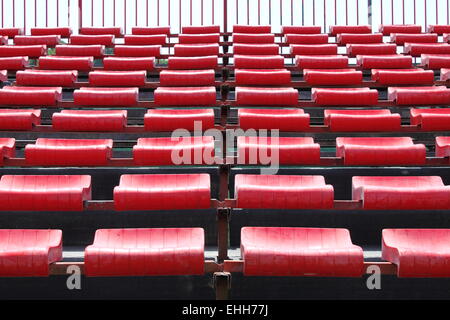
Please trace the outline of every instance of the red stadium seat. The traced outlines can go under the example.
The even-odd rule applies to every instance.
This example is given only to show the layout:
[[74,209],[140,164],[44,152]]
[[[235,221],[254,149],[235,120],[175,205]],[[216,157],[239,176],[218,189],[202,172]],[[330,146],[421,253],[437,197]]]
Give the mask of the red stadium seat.
[[316,164],[320,163],[320,145],[314,142],[313,138],[309,137],[278,137],[238,136],[237,141],[238,164],[263,165],[274,165],[273,161],[277,161],[277,164],[284,165]]
[[361,71],[357,71],[354,69],[304,69],[303,72],[304,78],[307,83],[311,85],[348,85],[361,84],[363,79],[363,75]]
[[155,90],[154,95],[154,100],[156,105],[175,106],[189,105],[194,106],[212,106],[216,104],[216,91],[215,87],[159,87]]
[[427,31],[427,32],[431,33],[435,33],[441,35],[442,35],[445,33],[450,33],[450,25],[429,25]]
[[21,28],[17,28],[13,27],[15,28],[0,28],[0,36],[5,36],[12,39],[16,36],[18,35],[22,35],[23,33],[23,29]]
[[435,139],[435,153],[436,157],[450,157],[450,137],[437,136]]
[[0,165],[3,165],[4,159],[7,158],[13,158],[15,155],[15,139],[13,138],[0,138]]
[[373,89],[365,88],[312,88],[312,101],[319,105],[376,105],[378,102],[378,91]]
[[363,34],[372,33],[372,29],[370,25],[336,25],[334,26],[330,26],[330,34],[333,36],[343,33]]
[[384,70],[376,69],[372,69],[372,80],[376,81],[377,83],[385,85],[416,84],[427,84],[432,85],[434,82],[434,74],[432,70],[425,70],[418,68],[413,69],[388,69]]
[[424,165],[426,160],[426,147],[422,144],[414,144],[410,137],[340,137],[336,139],[336,157],[343,158],[345,165]]
[[49,264],[59,261],[63,259],[62,248],[62,231],[49,229],[45,230],[33,229],[0,229],[0,277],[41,277],[49,275]]
[[3,70],[15,71],[16,70],[21,70],[25,69],[28,64],[28,60],[29,61],[28,57],[21,57],[17,56],[19,57],[0,57],[0,69]]
[[89,74],[89,83],[91,86],[95,86],[99,87],[106,86],[106,87],[110,86],[129,87],[127,86],[136,87],[141,87],[145,86],[147,76],[146,71],[91,71]]
[[397,55],[357,55],[357,65],[364,69],[398,69],[409,68],[409,69],[413,67],[413,62],[411,56]]
[[201,127],[202,131],[213,128],[214,126],[214,109],[149,109],[145,115],[144,120],[144,126],[146,131],[167,132],[171,132],[177,129],[184,129],[190,131],[194,131],[196,122]]
[[210,186],[210,174],[136,174],[134,175],[122,175],[120,179],[120,184],[114,188],[114,201],[115,209],[119,211],[138,210],[171,210],[194,209],[205,209],[210,208],[211,195]]
[[214,85],[215,81],[215,72],[211,69],[206,70],[164,70],[160,72],[160,86],[186,86],[186,84],[193,86],[207,86]]
[[320,34],[321,32],[321,26],[282,26],[281,29],[281,33],[284,34]]
[[336,40],[339,45],[356,44],[365,44],[382,43],[383,41],[383,36],[381,33],[369,34],[359,34],[347,33],[337,34]]
[[418,277],[422,278],[445,277],[450,277],[450,270],[448,266],[450,262],[450,248],[449,244],[450,238],[450,229],[384,229],[382,232],[382,258],[397,265],[397,273],[398,277]]
[[85,249],[85,272],[87,276],[150,276],[173,275],[200,275],[204,273],[204,230],[200,228],[183,228],[143,229],[98,229],[95,234],[94,243]]
[[247,44],[235,43],[237,44],[233,44],[233,50],[234,54],[238,55],[278,55],[279,53],[279,45],[277,44]]
[[47,49],[45,45],[20,46],[14,45],[10,45],[6,46],[0,46],[0,57],[11,57],[26,56],[32,58],[37,58],[46,55]]
[[410,55],[414,57],[419,57],[423,54],[450,54],[450,45],[445,43],[427,43],[423,44],[415,43],[405,43],[404,48],[404,53]]
[[290,83],[291,79],[291,74],[288,70],[284,69],[235,69],[235,81],[237,85],[286,85]]
[[235,68],[244,69],[284,69],[284,60],[283,56],[279,55],[268,56],[266,55],[240,55],[234,54],[234,64]]
[[275,38],[274,34],[270,33],[261,33],[257,34],[251,33],[245,34],[247,33],[233,33],[233,43],[255,44],[272,44],[275,42]]
[[163,34],[166,35],[170,35],[171,32],[170,27],[132,27],[132,34],[135,35],[159,35]]
[[151,71],[155,70],[155,57],[105,57],[103,60],[104,70],[129,71],[140,71],[144,70],[147,71]]
[[271,33],[271,26],[269,25],[233,25],[233,33]]
[[67,166],[106,165],[112,154],[113,140],[109,139],[56,139],[38,138],[34,144],[27,144],[25,147],[25,159],[27,164],[37,166]]
[[139,138],[136,145],[133,148],[133,152],[134,164],[139,165],[161,166],[164,165],[205,165],[214,163],[214,138],[211,136],[204,136],[194,137],[190,136],[188,137],[172,137],[150,138]]
[[[435,70],[443,68],[450,68],[450,54],[446,55],[438,55],[432,54],[434,55],[428,54],[422,54],[421,56],[421,60],[422,66],[426,67],[426,68]],[[1,52],[1,48],[0,46],[0,50]]]
[[400,105],[446,105],[450,104],[450,90],[444,86],[432,86],[428,87],[388,87],[388,99],[395,102],[395,104]]
[[97,88],[83,87],[78,90],[75,90],[73,94],[74,104],[80,106],[87,106],[91,105],[96,106],[133,106],[137,104],[138,100],[138,95],[139,91],[138,88],[131,87],[129,88]]
[[218,56],[187,57],[174,57],[172,56],[168,58],[168,69],[177,70],[184,70],[207,69],[214,69],[218,67]]
[[[3,82],[8,80],[8,76],[7,75],[8,71],[6,70],[0,70],[0,82]],[[1,62],[1,58],[0,60]]]
[[55,54],[58,56],[85,56],[89,57],[91,56],[95,58],[102,58],[104,55],[104,46],[100,45],[57,45],[55,48]]
[[348,229],[301,228],[279,227],[243,227],[241,231],[241,255],[244,262],[244,275],[249,276],[308,276],[331,277],[361,277],[364,272],[363,250],[358,246],[353,246]]
[[285,37],[285,42],[289,44],[327,44],[328,42],[328,35],[324,34],[286,34]]
[[411,124],[420,127],[424,131],[441,131],[450,130],[450,109],[444,108],[436,108],[420,109],[410,108],[410,114]]
[[219,43],[220,39],[220,34],[218,33],[216,34],[179,34],[178,39],[179,43],[182,44],[192,44],[211,43]]
[[438,41],[438,35],[436,34],[416,34],[396,33],[392,33],[391,36],[391,42],[393,42],[397,44],[398,45],[403,45],[406,43],[437,43]]
[[400,131],[401,127],[401,116],[397,113],[392,114],[390,110],[386,109],[380,110],[324,110],[324,124],[329,127],[332,132],[367,132]]
[[70,27],[47,27],[43,28],[37,27],[36,27],[29,29],[32,36],[54,35],[58,35],[63,38],[69,38],[72,33],[72,31]]
[[23,86],[53,86],[70,87],[74,85],[77,79],[78,73],[77,71],[72,71],[36,70],[30,69],[23,71],[18,71],[16,74],[16,84]]
[[390,34],[394,33],[415,34],[420,34],[422,31],[422,27],[419,25],[410,25],[412,24],[407,25],[403,24],[404,25],[380,25],[379,30],[384,36],[390,36]]
[[93,57],[89,57],[75,56],[71,57],[63,56],[47,56],[39,58],[39,69],[50,70],[69,70],[88,71],[92,69],[94,61]]
[[395,44],[383,43],[378,44],[350,44],[346,45],[346,52],[349,57],[355,57],[358,55],[395,55],[397,52],[397,47]]
[[364,177],[354,176],[352,179],[352,196],[353,200],[362,201],[364,209],[371,210],[429,210],[450,209],[450,186],[445,186],[439,176],[393,176],[379,177],[381,176]]
[[114,49],[114,55],[117,57],[147,57],[145,58],[154,57],[159,57],[160,55],[161,46],[159,45],[140,46],[136,46],[116,45]]
[[113,46],[114,44],[114,39],[115,39],[114,35],[85,35],[79,34],[81,35],[72,35],[70,38],[70,44],[73,45],[94,45]]
[[84,27],[80,28],[79,33],[82,35],[96,35],[94,36],[103,35],[113,35],[117,37],[121,37],[123,36],[122,29],[121,27]]
[[245,130],[252,129],[258,130],[261,129],[269,129],[267,130],[277,129],[283,132],[292,132],[307,131],[310,127],[310,115],[304,113],[303,109],[249,109],[239,108],[238,111],[239,127]]
[[79,131],[84,132],[88,131],[93,132],[97,132],[110,131],[115,132],[122,131],[127,123],[127,110],[62,110],[58,113],[53,113],[52,118],[52,125],[54,130],[59,131]]
[[164,45],[167,43],[167,39],[166,35],[125,35],[124,38],[124,44],[127,45]]
[[297,105],[298,101],[298,90],[291,88],[268,88],[246,87],[236,87],[235,93],[236,99],[236,104],[241,106],[250,105],[277,105],[288,106]]
[[440,80],[443,81],[448,81],[450,78],[450,69],[448,68],[441,68],[440,73]]
[[7,130],[28,131],[32,130],[33,126],[39,125],[40,123],[41,111],[32,109],[0,109],[0,130]]
[[82,211],[84,208],[84,201],[91,199],[91,177],[88,175],[3,175],[0,180],[0,211]]
[[450,41],[450,34],[448,33],[444,33],[443,36],[443,42],[445,43],[449,43]]
[[45,106],[55,106],[57,102],[61,101],[62,95],[62,87],[23,87],[7,86],[0,89],[0,105],[22,105]]
[[298,44],[292,44],[288,47],[290,47],[290,53],[293,55],[302,55],[306,56],[313,55],[337,55],[338,51],[338,46],[335,44],[320,44],[314,45],[304,44],[306,45]]
[[7,45],[8,43],[8,37],[2,36],[0,36],[0,45]]
[[210,44],[174,44],[174,55],[177,56],[184,57],[207,56],[219,56],[219,45],[214,43]]
[[200,26],[183,26],[182,29],[182,33],[185,34],[205,34],[220,33],[220,25],[204,25]]
[[317,55],[305,56],[297,55],[295,58],[295,64],[297,68],[302,69],[331,69],[348,68],[348,59],[346,56],[338,55]]
[[323,176],[280,175],[260,175],[238,174],[235,177],[235,195],[237,208],[260,209],[325,209],[333,207],[334,195],[334,191],[332,185],[326,185]]
[[55,35],[37,36],[17,35],[14,39],[14,45],[20,45],[24,46],[31,45],[47,45],[45,46],[53,47],[60,43],[60,36]]

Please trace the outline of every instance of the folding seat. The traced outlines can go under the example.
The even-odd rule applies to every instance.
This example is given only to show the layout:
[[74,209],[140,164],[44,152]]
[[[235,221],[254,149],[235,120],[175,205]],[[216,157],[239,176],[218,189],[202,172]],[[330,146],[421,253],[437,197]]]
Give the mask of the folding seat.
[[114,39],[115,39],[114,35],[85,35],[81,34],[79,35],[72,35],[70,38],[70,44],[73,45],[100,45],[107,46],[109,47],[114,45]]
[[179,43],[182,44],[192,44],[211,43],[219,43],[220,41],[220,34],[218,33],[216,34],[179,34],[178,39]]
[[[426,67],[426,68],[434,70],[444,68],[450,68],[450,54],[446,55],[438,55],[432,54],[434,55],[428,54],[422,54],[421,57],[421,62],[422,66]],[[1,51],[1,46],[0,49]]]
[[133,160],[136,165],[163,166],[166,165],[203,165],[214,164],[215,157],[214,140],[213,136],[190,136],[188,137],[172,137],[150,138],[139,138],[136,145],[133,148]]
[[0,165],[2,166],[5,158],[11,158],[15,157],[15,139],[13,138],[0,138]]
[[105,46],[100,45],[58,45],[55,48],[55,55],[60,56],[86,56],[90,57],[91,56],[95,58],[102,58],[104,55]]
[[[8,80],[7,73],[9,71],[5,70],[0,70],[0,82],[3,82]],[[0,60],[1,62],[1,58]]]
[[0,105],[17,105],[50,106],[56,106],[57,102],[61,101],[62,95],[62,87],[29,87],[21,86],[17,87],[13,86],[4,86],[0,91]]
[[70,27],[47,27],[43,28],[39,27],[35,27],[30,29],[31,36],[55,35],[59,35],[62,38],[69,38],[72,33],[72,31]]
[[135,35],[159,35],[163,34],[165,35],[169,35],[171,34],[170,27],[132,27],[132,34]]
[[165,132],[171,132],[177,129],[184,129],[190,131],[198,130],[197,125],[203,131],[213,128],[215,123],[214,116],[214,109],[203,109],[149,109],[144,117],[144,127],[146,131]]
[[239,127],[244,130],[253,129],[258,130],[263,129],[272,130],[277,129],[283,132],[296,132],[307,131],[310,127],[310,115],[304,113],[303,109],[251,109],[239,108],[238,113]]
[[340,55],[313,55],[309,56],[297,55],[295,58],[295,64],[297,68],[302,69],[331,69],[348,68],[348,57]]
[[91,177],[88,175],[3,175],[0,180],[0,211],[82,211],[84,208],[84,201],[91,199]]
[[204,274],[204,230],[200,228],[162,228],[142,229],[101,229],[96,231],[93,244],[88,246],[85,250],[84,260],[85,272],[86,276],[146,276],[179,275],[199,275]]
[[99,86],[97,87],[106,86],[113,86],[126,87],[130,86],[135,87],[141,87],[145,86],[146,81],[147,73],[146,71],[91,71],[89,74],[89,84],[92,86]]
[[438,41],[438,35],[434,33],[435,34],[416,34],[396,33],[392,33],[391,36],[391,42],[393,42],[397,44],[398,45],[403,45],[406,43],[437,43]]
[[233,25],[233,33],[271,33],[271,26],[269,25]]
[[450,270],[448,266],[450,262],[450,248],[449,244],[450,238],[450,229],[384,229],[382,232],[382,258],[397,265],[397,277],[418,277],[422,278],[443,277],[450,277]]
[[62,231],[49,229],[0,229],[0,277],[38,277],[49,276],[49,265],[63,259],[62,248]]
[[449,33],[450,31],[450,25],[429,25],[427,29],[427,32],[430,33],[435,33],[441,35],[442,35],[445,33]]
[[103,132],[105,131],[118,132],[123,130],[127,124],[127,110],[62,110],[58,113],[56,112],[52,114],[52,126],[55,131],[69,131],[92,132]]
[[369,177],[357,176],[352,177],[352,196],[353,200],[362,201],[363,208],[369,210],[446,210],[450,209],[450,186],[445,186],[442,181],[441,177],[435,176],[373,176]]
[[440,80],[443,81],[448,81],[450,78],[450,69],[448,68],[441,68],[440,73]]
[[216,91],[215,87],[211,86],[205,87],[159,87],[155,90],[154,95],[154,100],[156,105],[177,106],[189,105],[192,106],[212,106],[216,104]]
[[333,207],[334,197],[334,191],[333,186],[325,184],[324,176],[290,175],[261,175],[237,174],[235,177],[235,183],[234,196],[236,200],[236,207],[246,209],[329,209]]
[[210,44],[174,44],[174,55],[177,56],[185,57],[206,56],[219,56],[219,45],[215,43]]
[[218,56],[187,57],[174,57],[172,56],[168,58],[168,69],[177,70],[183,70],[206,69],[214,69],[218,67]]
[[312,88],[312,101],[319,105],[356,105],[360,106],[367,105],[374,105],[378,104],[378,91],[373,89],[365,88]]
[[423,54],[450,54],[450,45],[445,43],[433,43],[427,44],[409,43],[405,43],[404,48],[404,53],[410,55],[414,57],[419,57]]
[[233,33],[233,43],[255,44],[271,44],[275,43],[275,38],[274,34],[270,33],[264,34],[260,33],[256,34],[252,33],[244,34],[246,33]]
[[284,34],[320,34],[321,32],[321,26],[282,26],[281,29],[281,33]]
[[450,155],[450,137],[437,136],[435,139],[435,153],[436,157],[447,157],[447,159]]
[[183,25],[181,34],[209,34],[220,33],[220,25],[210,25],[206,26],[201,25],[203,26],[184,26]]
[[432,70],[425,70],[418,68],[413,69],[385,69],[387,70],[379,69],[372,69],[372,80],[373,80],[380,84],[387,85],[414,84],[427,84],[432,85],[434,82],[434,74]]
[[443,131],[450,130],[450,109],[444,108],[429,108],[421,109],[410,108],[410,120],[411,124],[418,127],[424,131]]
[[74,57],[62,56],[45,56],[39,58],[39,69],[50,70],[69,70],[88,71],[92,69],[94,61],[94,57],[72,56]]
[[207,86],[214,85],[215,81],[215,72],[211,68],[206,70],[164,70],[160,72],[160,86],[184,86],[188,85],[193,86]]
[[0,36],[0,45],[7,45],[8,43],[8,37],[2,36]]
[[278,55],[279,53],[279,45],[277,44],[248,44],[236,43],[234,44],[233,45],[233,52],[236,56],[237,54],[241,55]]
[[380,25],[379,30],[384,36],[391,36],[389,35],[393,33],[414,34],[420,34],[422,31],[422,27],[419,25],[404,24],[402,25]]
[[291,74],[288,70],[284,69],[235,69],[235,81],[237,85],[285,85],[290,84],[291,80]]
[[413,62],[411,56],[407,56],[394,54],[395,55],[357,55],[357,66],[358,66],[364,69],[404,69],[409,68],[409,69],[413,68]]
[[97,106],[135,106],[138,102],[138,98],[139,92],[138,88],[133,87],[125,88],[100,88],[82,87],[81,89],[75,90],[73,94],[74,104],[80,106],[90,106],[88,105]]
[[166,35],[125,35],[124,38],[124,44],[127,45],[164,45],[167,43],[167,39]]
[[399,131],[401,128],[401,116],[397,113],[392,114],[390,110],[386,109],[380,110],[334,110],[326,109],[324,112],[324,122],[325,126],[329,127],[331,132],[369,132],[373,131],[377,132],[390,131]]
[[3,70],[7,70],[11,71],[16,70],[23,70],[28,65],[28,61],[29,61],[28,57],[0,57],[0,69]]
[[17,28],[13,27],[15,28],[0,28],[0,36],[5,36],[12,39],[16,36],[18,35],[22,35],[23,33],[23,29],[21,28]]
[[388,100],[394,101],[396,105],[446,105],[450,104],[450,89],[448,89],[444,86],[433,86],[429,87],[388,87]]
[[236,100],[236,104],[241,106],[250,105],[273,105],[290,106],[297,105],[299,96],[297,90],[293,88],[279,88],[241,87],[236,87],[235,92]]
[[206,209],[210,208],[211,194],[210,178],[209,174],[136,174],[132,175],[122,175],[120,179],[120,184],[114,188],[114,201],[115,209],[119,211],[138,210],[171,210],[194,209]]
[[0,130],[7,130],[28,131],[32,130],[33,127],[40,124],[41,111],[33,109],[0,109]]
[[244,262],[244,268],[243,272],[245,276],[308,276],[331,277],[362,277],[364,270],[363,251],[361,247],[354,245],[351,240],[349,231],[345,229],[308,228],[274,227],[243,227],[241,231],[241,255]]
[[46,55],[46,53],[47,49],[45,45],[20,46],[15,45],[10,45],[6,46],[0,46],[0,57],[11,57],[26,56],[32,58],[38,58],[38,57]]
[[[320,145],[314,142],[313,138],[309,137],[277,137],[239,136],[237,139],[238,164],[261,165],[276,165],[274,164],[285,165],[320,164]],[[272,162],[277,160],[277,164]]]
[[336,140],[336,157],[344,159],[344,165],[421,165],[425,164],[426,158],[426,147],[422,144],[414,144],[412,138],[408,137],[338,137]]
[[328,42],[328,35],[324,34],[286,34],[285,37],[285,42],[289,44],[327,44]]
[[60,36],[55,35],[35,36],[19,35],[14,38],[14,44],[17,45],[45,45],[51,47],[53,47],[60,43]]
[[363,75],[361,71],[357,71],[354,69],[304,69],[303,71],[304,79],[308,84],[313,85],[348,85],[361,84],[363,79]]
[[25,159],[27,164],[37,166],[80,166],[93,165],[95,166],[107,164],[112,155],[113,139],[56,139],[38,138],[34,144],[27,144],[25,147]]
[[448,33],[444,33],[443,36],[443,42],[445,43],[449,43],[450,41],[450,34]]
[[77,79],[78,73],[77,71],[65,71],[43,70],[36,70],[31,69],[23,71],[17,71],[16,76],[16,85],[25,86],[54,86],[69,87],[74,85]]
[[340,45],[355,44],[365,44],[382,43],[383,41],[383,36],[381,33],[367,34],[366,34],[341,33],[343,34],[338,34],[336,38],[336,42]]
[[342,33],[365,34],[372,33],[372,27],[369,25],[352,25],[354,26],[348,25],[336,25],[334,26],[330,26],[330,34],[331,36],[335,36]]
[[81,35],[93,35],[97,36],[102,35],[113,35],[116,37],[122,37],[123,35],[122,28],[120,27],[84,27],[80,28],[79,33]]
[[284,69],[284,57],[280,55],[266,56],[268,55],[240,55],[234,54],[234,65],[236,69]]
[[288,47],[290,47],[290,53],[293,55],[302,55],[306,56],[313,55],[337,55],[338,51],[338,46],[335,44],[321,44],[313,45],[305,44],[307,45],[297,44],[292,44]]
[[141,71],[155,71],[155,57],[104,57],[103,62],[104,70],[129,71],[134,71],[132,70]]
[[158,57],[160,56],[161,46],[159,45],[145,46],[134,46],[116,45],[114,48],[114,55],[117,57],[147,57],[145,58],[152,57]]

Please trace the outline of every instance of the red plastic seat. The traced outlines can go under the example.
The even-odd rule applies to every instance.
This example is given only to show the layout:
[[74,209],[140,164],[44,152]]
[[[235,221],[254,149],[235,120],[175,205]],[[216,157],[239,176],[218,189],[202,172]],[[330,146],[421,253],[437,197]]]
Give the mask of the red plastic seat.
[[16,36],[18,35],[22,35],[23,33],[23,29],[21,28],[17,28],[13,27],[15,28],[0,28],[0,36],[5,36],[12,39]]
[[8,37],[2,36],[0,36],[0,45],[7,45],[8,43]]
[[434,74],[432,70],[425,70],[417,68],[413,69],[390,69],[384,70],[376,69],[372,69],[372,80],[376,81],[377,83],[385,85],[414,84],[428,84],[432,85],[434,82]]
[[281,29],[281,33],[284,34],[320,34],[321,32],[321,26],[282,26]]
[[450,248],[449,244],[450,238],[450,229],[384,229],[382,232],[382,258],[397,265],[397,277],[418,277],[422,278],[441,277],[450,277],[450,272],[448,266],[450,262]]
[[0,130],[7,130],[28,131],[32,130],[33,126],[39,125],[40,123],[41,111],[32,109],[0,109]]
[[168,58],[168,69],[177,70],[184,70],[207,69],[214,69],[218,67],[218,56],[187,57],[174,57],[172,56]]
[[60,36],[56,35],[35,36],[21,35],[17,35],[14,39],[14,45],[20,45],[24,46],[29,45],[45,45],[51,47],[53,47],[60,43]]
[[398,105],[446,105],[450,104],[450,90],[444,86],[433,86],[429,87],[388,87],[388,99],[395,102]]
[[313,138],[309,137],[276,137],[238,136],[237,141],[238,164],[261,165],[274,165],[273,160],[278,162],[275,164],[286,165],[315,164],[320,163],[320,145],[314,142]]
[[212,44],[174,44],[174,55],[177,56],[184,57],[207,56],[219,56],[219,45],[214,43]]
[[32,58],[37,58],[46,55],[46,53],[47,49],[45,45],[20,46],[14,45],[8,45],[6,46],[0,46],[0,57],[11,57],[26,56]]
[[317,55],[305,56],[297,55],[295,58],[295,64],[297,68],[302,69],[331,69],[348,68],[348,59],[346,56],[338,55]]
[[57,45],[55,48],[55,54],[58,56],[85,56],[89,57],[91,56],[95,58],[102,58],[104,55],[104,46],[100,45]]
[[437,136],[435,139],[435,156],[438,157],[447,157],[447,159],[450,155],[450,137]]
[[196,124],[201,127],[201,132],[214,127],[214,109],[149,109],[145,115],[144,120],[144,126],[146,131],[167,132],[171,132],[177,129],[184,129],[190,131],[198,130]]
[[450,34],[448,33],[444,33],[443,36],[443,42],[445,43],[449,43],[450,41]]
[[123,36],[122,29],[121,27],[84,27],[80,28],[79,33],[82,35],[96,35],[94,36],[103,35],[113,35],[117,37],[121,37]]
[[[450,54],[446,55],[438,55],[432,54],[434,55],[426,54],[422,54],[421,57],[421,62],[423,66],[429,69],[435,70],[443,68],[450,68]],[[1,46],[0,48],[0,53],[1,51]]]
[[147,71],[151,71],[155,70],[155,57],[107,57],[103,59],[104,70],[127,71],[134,71],[132,70],[140,71],[144,70]]
[[31,70],[19,71],[16,74],[16,85],[27,86],[54,86],[69,87],[73,86],[77,79],[78,73],[77,71],[65,71],[43,70]]
[[182,44],[191,44],[212,43],[219,43],[220,39],[220,35],[221,34],[218,33],[214,34],[179,34],[178,39],[179,43]]
[[312,88],[312,101],[319,105],[376,105],[378,102],[378,91],[373,89],[365,88]]
[[62,95],[62,87],[23,87],[7,86],[0,89],[0,105],[22,105],[45,106],[55,106],[57,102],[61,101]]
[[364,272],[363,250],[359,246],[353,245],[348,229],[301,228],[279,227],[243,227],[241,231],[241,255],[244,262],[244,275],[249,276],[308,276],[331,277],[361,277]]
[[0,180],[0,211],[82,211],[84,208],[84,201],[91,199],[91,177],[88,175],[3,175]]
[[284,69],[284,60],[283,56],[279,55],[268,56],[266,55],[240,55],[234,54],[234,64],[235,68],[244,69]]
[[251,33],[233,33],[233,43],[257,44],[271,44],[275,42],[275,38],[274,34],[270,33],[257,33],[259,34]]
[[124,38],[124,44],[127,45],[164,45],[167,43],[167,39],[166,35],[125,35]]
[[188,137],[172,137],[150,138],[139,138],[136,145],[133,148],[133,157],[135,165],[148,165],[152,166],[171,165],[205,165],[214,163],[214,138],[211,136],[204,136],[194,137],[190,136]]
[[147,76],[146,71],[91,71],[89,74],[89,84],[92,86],[99,86],[97,87],[106,86],[114,86],[125,87],[129,86],[136,87],[141,87],[145,86]]
[[438,41],[438,35],[436,34],[429,34],[431,33],[423,34],[416,34],[396,33],[392,33],[391,36],[391,42],[393,42],[397,44],[398,45],[403,45],[406,43],[437,43]]
[[211,69],[206,70],[164,70],[160,72],[160,86],[185,86],[188,84],[192,86],[209,86],[215,84],[215,72]]
[[52,118],[52,126],[54,130],[59,131],[101,132],[106,131],[117,132],[123,130],[127,123],[127,110],[62,110],[58,113],[53,113]]
[[75,166],[98,165],[106,165],[112,155],[113,139],[56,139],[38,138],[34,144],[27,144],[25,147],[25,159],[27,164],[37,166]]
[[3,165],[4,159],[7,158],[13,158],[15,155],[15,139],[13,138],[0,138],[0,165]]
[[194,209],[205,209],[210,208],[211,195],[210,186],[210,174],[137,174],[135,175],[122,175],[120,179],[120,184],[114,188],[114,201],[115,209],[119,211],[136,210],[171,210]]
[[346,45],[346,52],[349,57],[355,57],[358,55],[395,55],[397,52],[397,47],[395,44],[383,43],[378,44],[350,44]]
[[411,56],[397,55],[357,55],[357,65],[364,69],[404,69],[409,68],[409,69],[413,68],[413,61]]
[[379,30],[384,36],[388,36],[393,33],[416,34],[420,34],[422,31],[422,27],[419,25],[414,25],[409,24],[405,25],[380,25]]
[[442,35],[445,33],[449,33],[450,31],[450,25],[429,25],[427,29],[427,32],[431,33],[435,33],[441,35]]
[[170,35],[171,33],[170,27],[132,27],[132,34],[135,35],[159,35],[163,34],[166,35]]
[[343,158],[345,165],[421,165],[425,164],[426,158],[426,147],[422,144],[414,144],[412,138],[408,137],[338,137],[336,140],[336,157]]
[[95,234],[94,243],[85,249],[85,275],[90,276],[150,276],[173,275],[200,275],[204,273],[204,230],[200,228],[177,228],[145,229],[98,229]]
[[336,40],[339,45],[354,44],[365,44],[382,43],[383,41],[383,36],[381,33],[367,34],[342,33],[337,35]]
[[354,69],[304,69],[303,71],[304,79],[308,84],[313,85],[348,85],[361,84],[363,79],[363,75],[361,71],[357,71]]
[[78,90],[75,90],[73,94],[74,104],[80,106],[87,106],[91,105],[98,106],[133,106],[137,104],[139,91],[138,88],[131,87],[129,88],[97,88],[83,87]]
[[293,55],[302,55],[306,56],[313,55],[337,55],[338,51],[338,46],[335,44],[320,44],[314,45],[304,44],[306,45],[298,44],[292,44],[288,47],[290,47],[290,53]]
[[[3,82],[8,80],[8,76],[7,75],[8,71],[6,70],[0,70],[0,82]],[[0,58],[0,62],[1,64],[1,60]]]
[[397,113],[392,114],[390,110],[386,109],[380,110],[334,110],[326,109],[324,112],[324,124],[329,127],[332,132],[369,132],[373,131],[377,132],[390,131],[400,131],[401,127],[401,116]]
[[114,55],[117,57],[147,57],[145,58],[152,57],[158,57],[160,56],[161,46],[159,45],[141,46],[132,46],[120,45],[116,45],[114,48]]
[[182,29],[182,33],[185,34],[205,34],[220,33],[220,25],[204,25],[200,26],[183,26]]
[[180,106],[184,105],[199,106],[211,106],[216,104],[216,91],[215,87],[209,86],[211,87],[159,87],[155,90],[154,94],[154,98],[155,104],[160,105],[173,106],[177,105]]
[[372,29],[370,25],[333,25],[335,26],[330,26],[330,35],[335,36],[342,33],[350,33],[359,34],[372,33]]
[[46,70],[69,70],[88,71],[92,69],[94,61],[93,57],[88,57],[76,56],[72,57],[62,56],[47,56],[39,58],[39,68]]
[[285,85],[291,83],[291,74],[288,70],[284,69],[235,69],[235,81],[237,85]]
[[443,81],[448,81],[450,78],[450,69],[448,68],[441,68],[440,73],[440,80]]
[[371,210],[429,210],[450,209],[450,186],[445,186],[439,176],[396,176],[378,177],[380,176],[364,177],[354,176],[352,179],[352,199],[362,201],[364,209]]
[[404,48],[404,53],[410,55],[414,57],[419,57],[423,54],[450,54],[450,45],[445,43],[431,43],[427,44],[411,43],[405,43]]
[[269,25],[233,25],[233,33],[271,33],[271,26]]
[[444,108],[434,108],[420,109],[410,108],[410,120],[411,124],[420,127],[424,131],[443,131],[450,130],[450,109]]
[[277,44],[248,44],[237,43],[233,44],[233,50],[234,54],[238,55],[278,55],[279,53],[279,45]]
[[82,34],[78,35],[72,35],[70,38],[70,44],[73,45],[94,45],[113,46],[114,44],[114,39],[115,39],[114,35],[85,35]]
[[11,71],[16,70],[23,70],[28,65],[28,61],[29,61],[28,57],[0,57],[0,69],[3,70],[7,70]]
[[236,208],[263,209],[325,209],[333,207],[334,197],[334,191],[332,185],[326,185],[323,176],[280,175],[260,175],[238,174],[235,177],[235,187],[234,196],[236,199]]
[[324,34],[285,34],[285,42],[289,44],[327,44],[328,42],[328,35]]
[[235,92],[236,100],[236,104],[241,106],[250,105],[275,105],[290,106],[298,104],[298,91],[293,88],[269,88],[247,87],[236,87]]
[[262,129],[269,129],[267,130],[277,129],[283,132],[292,132],[307,131],[310,127],[310,115],[304,113],[303,109],[249,109],[239,108],[238,111],[239,127],[244,130],[253,129],[257,130]]
[[49,275],[49,264],[59,261],[63,259],[62,248],[62,231],[49,229],[45,230],[37,229],[0,229],[0,277],[40,277]]
[[35,27],[30,29],[30,32],[32,36],[53,35],[59,35],[60,37],[67,38],[72,34],[72,31],[70,27],[44,27],[46,28],[39,27]]

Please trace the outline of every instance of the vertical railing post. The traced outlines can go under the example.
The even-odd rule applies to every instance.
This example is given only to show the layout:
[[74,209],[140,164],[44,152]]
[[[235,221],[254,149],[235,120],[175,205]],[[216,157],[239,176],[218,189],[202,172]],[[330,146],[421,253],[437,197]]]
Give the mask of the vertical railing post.
[[225,33],[228,32],[228,0],[223,0],[223,18],[224,28],[223,32]]
[[82,0],[78,0],[78,18],[79,16],[78,23],[78,29],[80,30],[83,26],[82,15],[83,17],[82,11],[82,7],[83,3],[82,3],[83,1]]

